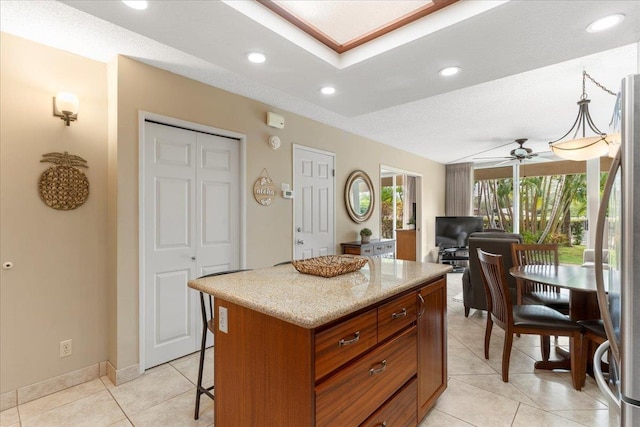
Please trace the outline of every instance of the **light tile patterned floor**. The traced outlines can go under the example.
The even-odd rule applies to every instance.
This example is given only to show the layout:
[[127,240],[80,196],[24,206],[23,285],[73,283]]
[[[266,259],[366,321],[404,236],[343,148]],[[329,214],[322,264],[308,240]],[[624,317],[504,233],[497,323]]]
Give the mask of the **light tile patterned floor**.
[[[494,328],[489,361],[483,358],[484,323],[487,319],[482,312],[472,311],[469,318],[465,318],[462,303],[452,298],[461,292],[461,273],[448,274],[448,349],[448,363],[449,377],[448,388],[419,427],[444,426],[448,427],[467,426],[563,426],[609,426],[609,416],[605,400],[590,376],[582,392],[572,389],[569,372],[536,371],[533,366],[534,360],[540,355],[539,338],[532,336],[515,337],[511,358],[509,383],[502,382],[500,373],[503,332],[498,328]],[[116,387],[105,377],[70,388],[0,413],[0,427],[99,426],[123,427],[128,426],[213,426],[214,403],[204,395],[201,401],[201,416],[197,422],[193,417],[198,357],[197,353],[149,370],[140,378]],[[205,366],[205,386],[213,381],[213,350],[209,349]]]

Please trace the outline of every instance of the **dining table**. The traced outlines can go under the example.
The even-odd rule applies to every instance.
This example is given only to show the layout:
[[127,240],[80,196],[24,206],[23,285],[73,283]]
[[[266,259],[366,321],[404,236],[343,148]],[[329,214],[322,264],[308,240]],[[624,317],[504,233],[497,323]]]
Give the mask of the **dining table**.
[[[600,311],[598,306],[595,276],[595,269],[573,265],[564,265],[533,264],[510,267],[509,273],[518,280],[518,286],[522,285],[521,281],[530,281],[560,287],[569,291],[569,318],[574,321],[594,319],[600,319]],[[570,369],[569,353],[557,347],[556,352],[563,357],[559,360],[537,361],[534,366],[538,369]],[[608,287],[608,275],[604,274],[605,291]],[[588,354],[583,356],[588,363]]]

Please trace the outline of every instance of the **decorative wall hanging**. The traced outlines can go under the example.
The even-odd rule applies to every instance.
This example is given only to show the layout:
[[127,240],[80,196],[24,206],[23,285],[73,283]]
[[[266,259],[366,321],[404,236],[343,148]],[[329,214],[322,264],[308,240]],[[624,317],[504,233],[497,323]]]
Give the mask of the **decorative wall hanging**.
[[78,167],[88,168],[87,161],[80,157],[75,155],[71,155],[66,151],[63,153],[50,153],[44,154],[41,162],[49,162],[54,164],[42,173],[39,180],[39,191],[42,201],[48,206],[54,209],[61,210],[73,210],[80,206],[87,200],[89,193],[89,182],[86,176]]
[[262,172],[260,177],[255,181],[253,191],[255,200],[260,204],[264,206],[270,206],[275,195],[275,187],[265,167]]

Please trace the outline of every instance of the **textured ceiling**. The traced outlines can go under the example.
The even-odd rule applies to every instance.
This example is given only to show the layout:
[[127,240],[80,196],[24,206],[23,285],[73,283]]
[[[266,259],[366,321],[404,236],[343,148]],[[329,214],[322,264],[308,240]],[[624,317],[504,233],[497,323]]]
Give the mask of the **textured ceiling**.
[[[150,64],[313,119],[440,162],[468,161],[475,156],[504,156],[516,145],[504,146],[516,138],[529,138],[527,145],[538,151],[547,151],[547,142],[565,133],[575,118],[583,68],[607,87],[617,91],[621,77],[638,71],[638,42],[640,38],[640,1],[511,1],[362,62],[339,69],[219,1],[151,1],[148,11],[136,12],[117,1],[4,1],[0,2],[0,27],[3,31],[105,62],[120,53]],[[594,86],[588,87],[593,117],[599,127],[606,129],[615,99]],[[621,12],[627,16],[621,25],[606,33],[588,34],[584,28],[598,17]],[[257,50],[266,53],[268,61],[258,67],[245,61],[245,53]],[[460,65],[463,72],[449,80],[438,77],[437,71],[447,65]],[[336,87],[337,93],[331,97],[320,96],[318,89],[327,83]]]

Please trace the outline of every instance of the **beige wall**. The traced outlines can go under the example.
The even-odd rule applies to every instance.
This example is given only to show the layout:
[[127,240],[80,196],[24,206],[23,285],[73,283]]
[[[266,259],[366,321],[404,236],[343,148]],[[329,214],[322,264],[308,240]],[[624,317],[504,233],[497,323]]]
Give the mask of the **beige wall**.
[[[142,110],[244,134],[247,138],[247,186],[245,190],[247,202],[247,267],[254,268],[266,266],[292,258],[292,201],[278,197],[270,207],[258,206],[251,193],[252,185],[265,167],[278,187],[281,182],[292,184],[292,144],[298,144],[336,153],[336,251],[339,251],[339,242],[356,240],[360,229],[365,226],[374,230],[374,235],[379,235],[379,215],[378,211],[366,224],[357,224],[348,219],[343,200],[343,188],[349,173],[355,169],[365,170],[371,177],[379,194],[380,164],[405,169],[423,175],[423,228],[425,234],[423,254],[433,260],[434,233],[434,216],[443,214],[444,198],[444,165],[439,164],[270,106],[147,65],[125,57],[118,57],[117,62],[118,91],[117,95],[118,143],[117,149],[118,193],[117,232],[117,302],[127,304],[122,310],[118,307],[117,368],[122,369],[138,362],[138,264],[138,197],[136,183],[138,179],[138,111]],[[268,110],[285,116],[285,128],[281,130],[268,127],[265,122]],[[272,150],[266,142],[270,134],[278,135],[283,143],[279,150]]]
[[[444,212],[444,166],[234,94],[120,56],[107,66],[4,34],[2,40],[1,227],[0,261],[12,260],[16,265],[12,271],[2,271],[1,298],[1,392],[14,389],[108,359],[118,370],[138,364],[138,110],[142,110],[240,133],[247,136],[247,218],[247,267],[254,268],[285,260],[292,257],[292,202],[278,197],[270,207],[258,206],[251,194],[251,186],[264,167],[277,184],[292,183],[292,144],[299,144],[336,153],[336,242],[356,240],[358,230],[366,225],[379,235],[379,213],[362,225],[351,222],[345,210],[342,190],[348,174],[356,168],[369,172],[378,193],[380,163],[423,175],[423,206],[424,256],[429,256],[433,247],[434,216]],[[46,207],[39,200],[35,183],[46,166],[38,161],[45,152],[66,150],[88,159],[91,196],[85,205],[73,212],[59,212]],[[76,92],[81,100],[79,121],[68,128],[51,115],[51,96],[63,88]],[[286,128],[280,131],[265,125],[266,111],[273,111],[285,116]],[[58,341],[70,338],[74,339],[74,356],[58,359]],[[274,151],[266,144],[269,134],[281,137],[282,147]]]
[[[107,128],[106,111],[107,101],[105,64],[89,60],[17,38],[3,33],[1,37],[0,118],[0,262],[13,261],[13,270],[0,270],[0,385],[2,393],[106,360],[107,352],[106,208]],[[39,199],[38,182],[41,172],[53,165],[39,162],[44,153],[65,151],[83,157],[90,167],[83,170],[90,183],[90,195],[85,204],[72,211],[60,211],[49,208]],[[80,97],[79,119],[69,127],[52,115],[52,97],[60,90],[72,91]],[[73,356],[59,359],[59,341],[73,338]]]

